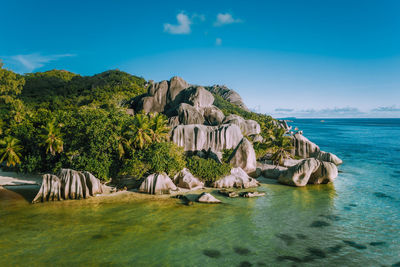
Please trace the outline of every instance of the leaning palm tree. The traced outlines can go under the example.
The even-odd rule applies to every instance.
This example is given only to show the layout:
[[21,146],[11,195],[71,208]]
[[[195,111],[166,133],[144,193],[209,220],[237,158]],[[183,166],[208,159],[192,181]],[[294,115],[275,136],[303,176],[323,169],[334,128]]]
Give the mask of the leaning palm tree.
[[168,127],[166,118],[164,115],[160,114],[155,114],[157,115],[151,115],[150,118],[150,122],[152,133],[151,132],[152,141],[155,142],[160,142],[167,141],[169,137],[169,132],[170,128]]
[[142,149],[148,145],[152,142],[152,138],[153,132],[150,125],[149,116],[145,114],[141,113],[142,114],[136,114],[133,121],[133,124],[129,126],[129,129],[126,134],[134,147]]
[[14,166],[21,163],[20,159],[21,155],[20,151],[23,149],[21,145],[19,145],[20,141],[14,137],[8,136],[1,140],[0,141],[0,163],[6,161],[7,166]]
[[56,126],[55,120],[50,121],[52,122],[48,122],[46,126],[41,128],[43,128],[43,132],[40,136],[43,141],[42,146],[46,147],[46,153],[50,153],[54,156],[58,153],[64,152],[63,151],[63,143],[61,129],[57,124]]
[[292,157],[291,153],[290,152],[293,148],[291,141],[289,137],[283,135],[279,135],[280,131],[276,137],[275,135],[275,139],[274,143],[275,145],[273,150],[274,152],[271,158],[272,161],[277,165],[283,165],[285,159],[288,159]]

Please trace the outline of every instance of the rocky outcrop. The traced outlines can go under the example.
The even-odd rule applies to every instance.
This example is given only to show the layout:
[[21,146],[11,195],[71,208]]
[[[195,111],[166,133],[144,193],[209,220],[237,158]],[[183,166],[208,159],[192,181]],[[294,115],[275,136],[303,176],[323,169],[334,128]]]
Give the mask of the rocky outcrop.
[[283,171],[287,170],[287,168],[270,164],[259,164],[258,167],[261,171],[262,176],[266,178],[274,179],[278,179]]
[[201,193],[203,194],[200,194],[197,200],[197,201],[201,203],[205,203],[214,204],[220,203],[222,202],[210,194],[205,192]]
[[323,162],[319,160],[313,158],[309,158],[302,161],[296,165],[290,167],[286,170],[282,171],[279,177],[278,181],[281,183],[294,186],[304,186],[308,184],[319,184],[332,182],[338,175],[338,171],[336,165],[332,163],[328,162]]
[[292,154],[299,157],[304,158],[315,158],[320,160],[335,163],[333,164],[338,165],[342,164],[342,160],[335,155],[331,153],[325,152],[320,150],[319,146],[312,142],[300,133],[297,133],[292,136],[292,141],[293,147]]
[[181,103],[178,108],[178,112],[179,124],[185,124],[183,125],[194,124],[203,124],[204,122],[204,118],[202,113],[195,107],[185,103]]
[[184,102],[198,108],[203,108],[212,106],[212,105],[214,101],[214,96],[208,91],[203,87],[199,86],[194,86],[189,88],[184,91]]
[[257,162],[256,161],[256,155],[253,146],[250,141],[246,138],[243,138],[241,142],[239,144],[235,149],[229,159],[230,164],[234,167],[239,167],[243,169],[246,173],[250,173],[255,171]]
[[145,178],[138,190],[139,192],[151,194],[170,194],[171,191],[175,191],[178,189],[177,188],[168,175],[164,173],[159,173],[161,174],[152,174]]
[[242,131],[243,135],[247,136],[248,135],[255,135],[260,134],[261,130],[260,126],[256,121],[252,120],[246,120],[239,116],[234,114],[232,114],[224,118],[223,124],[224,123],[229,124],[235,124],[240,127],[241,131]]
[[171,136],[171,140],[179,146],[183,147],[185,151],[192,151],[211,150],[216,152],[225,149],[229,149],[236,148],[239,143],[243,137],[239,127],[233,124],[229,125],[213,126],[208,126],[196,124],[191,125],[179,125],[175,127],[172,131]]
[[213,126],[222,124],[223,121],[225,117],[222,111],[218,109],[218,108],[214,106],[209,106],[211,107],[205,107],[203,110],[203,114],[206,126],[207,125],[209,125]]
[[260,185],[258,181],[253,178],[249,177],[246,172],[239,167],[240,168],[232,168],[231,173],[230,175],[224,177],[213,183],[213,187],[216,188],[245,188],[256,187]]
[[223,85],[222,86],[218,85],[213,85],[215,86],[207,87],[206,89],[215,94],[219,95],[224,99],[233,104],[247,111],[250,111],[244,103],[241,97],[238,93],[231,89],[230,89]]
[[61,169],[57,175],[48,174],[44,174],[41,187],[38,193],[32,202],[34,203],[46,201],[89,198],[87,197],[92,196],[103,193],[103,186],[100,181],[89,172],[80,172],[69,169]]
[[189,189],[191,190],[200,189],[204,187],[204,183],[197,178],[192,175],[188,169],[184,168],[184,169],[179,172],[179,173],[175,175],[174,180],[174,182],[178,187],[183,188]]

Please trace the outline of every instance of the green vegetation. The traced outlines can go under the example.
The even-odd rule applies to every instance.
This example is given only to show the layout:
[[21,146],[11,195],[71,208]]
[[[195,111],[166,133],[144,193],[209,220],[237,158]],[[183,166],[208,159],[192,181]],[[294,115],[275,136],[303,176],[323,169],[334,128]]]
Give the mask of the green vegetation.
[[[129,176],[140,179],[153,172],[166,172],[171,177],[186,166],[196,176],[207,182],[211,182],[229,173],[230,167],[227,162],[233,150],[224,151],[222,164],[212,159],[207,159],[186,155],[183,150],[169,140],[169,129],[166,117],[162,114],[143,114],[127,115],[126,103],[131,99],[146,92],[146,80],[118,70],[113,70],[90,76],[82,76],[63,70],[54,70],[20,75],[4,68],[0,61],[0,163],[18,171],[34,173],[55,172],[62,167],[89,171],[102,180],[108,180],[112,177]],[[223,99],[215,94],[215,105],[226,114],[237,114],[247,119],[256,120],[261,126],[264,142],[254,144],[258,159],[268,153],[274,153],[274,160],[279,163],[289,149],[287,137],[274,126],[275,120],[269,116],[245,111]]]
[[211,158],[205,159],[197,156],[187,157],[187,167],[191,172],[195,176],[208,183],[215,181],[224,176],[230,173],[231,167],[228,163],[220,163]]

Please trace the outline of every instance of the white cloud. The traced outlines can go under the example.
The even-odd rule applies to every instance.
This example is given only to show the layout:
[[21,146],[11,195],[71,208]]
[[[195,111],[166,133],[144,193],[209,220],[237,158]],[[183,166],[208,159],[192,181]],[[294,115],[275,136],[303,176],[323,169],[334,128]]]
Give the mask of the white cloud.
[[216,45],[218,46],[222,45],[222,39],[220,38],[216,38]]
[[42,55],[39,53],[35,53],[31,54],[27,54],[23,55],[22,54],[9,57],[11,61],[15,64],[22,66],[23,72],[31,72],[36,69],[40,68],[44,66],[48,63],[65,57],[72,57],[76,55],[72,54],[64,54],[46,55]]
[[164,24],[164,31],[169,33],[172,34],[189,34],[191,31],[191,27],[192,21],[183,11],[176,16],[178,24],[174,25],[167,23]]
[[222,14],[224,13],[219,13],[220,14],[217,14],[216,22],[215,20],[214,26],[221,26],[229,24],[237,23],[241,23],[242,21],[243,20],[233,18],[232,14],[228,13]]

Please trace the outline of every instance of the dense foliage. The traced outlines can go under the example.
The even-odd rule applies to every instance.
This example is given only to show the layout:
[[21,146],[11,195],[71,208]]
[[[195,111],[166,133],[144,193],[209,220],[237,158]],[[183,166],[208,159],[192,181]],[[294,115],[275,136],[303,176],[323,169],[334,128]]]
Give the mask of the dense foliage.
[[220,163],[211,158],[205,159],[197,156],[187,157],[187,167],[195,177],[197,177],[208,183],[215,181],[224,176],[230,173],[231,167],[228,163]]

